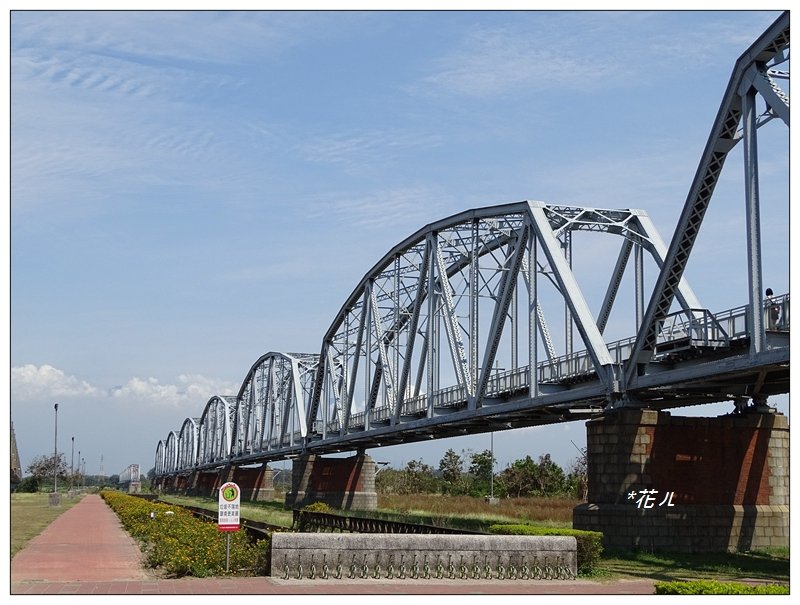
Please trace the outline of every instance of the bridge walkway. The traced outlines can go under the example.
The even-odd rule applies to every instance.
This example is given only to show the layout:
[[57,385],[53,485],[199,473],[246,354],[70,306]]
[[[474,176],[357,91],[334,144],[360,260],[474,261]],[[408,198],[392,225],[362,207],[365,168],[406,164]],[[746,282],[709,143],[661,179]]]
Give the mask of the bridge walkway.
[[135,541],[123,530],[117,517],[98,495],[88,495],[61,515],[11,560],[10,594],[128,594],[145,595],[210,594],[541,594],[654,594],[654,580],[623,580],[612,582],[537,580],[389,580],[360,579],[346,580],[284,580],[270,577],[160,578],[154,572],[144,569],[141,563],[141,553]]

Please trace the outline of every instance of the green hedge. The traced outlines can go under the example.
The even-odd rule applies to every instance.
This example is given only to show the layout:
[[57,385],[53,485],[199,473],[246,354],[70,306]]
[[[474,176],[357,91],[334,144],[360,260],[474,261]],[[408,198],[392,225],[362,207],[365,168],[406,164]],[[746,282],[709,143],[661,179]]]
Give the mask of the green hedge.
[[753,585],[737,582],[723,582],[712,580],[697,580],[690,581],[657,582],[655,586],[656,594],[661,595],[786,595],[790,594],[788,586],[775,584]]
[[533,535],[544,536],[548,535],[559,536],[575,536],[577,543],[577,565],[579,574],[585,575],[593,572],[597,566],[603,551],[602,542],[603,534],[599,532],[561,528],[542,527],[524,524],[499,524],[489,526],[489,532],[494,534],[517,535]]
[[[151,567],[164,569],[168,574],[176,576],[192,575],[198,577],[224,574],[226,562],[226,534],[218,530],[215,524],[197,518],[187,511],[178,507],[149,501],[115,491],[103,490],[100,494],[120,519],[123,526],[130,535],[142,543],[147,564]],[[265,539],[253,544],[241,528],[238,532],[230,532],[230,569],[232,573],[245,570],[249,573],[264,572],[269,557],[269,546]]]

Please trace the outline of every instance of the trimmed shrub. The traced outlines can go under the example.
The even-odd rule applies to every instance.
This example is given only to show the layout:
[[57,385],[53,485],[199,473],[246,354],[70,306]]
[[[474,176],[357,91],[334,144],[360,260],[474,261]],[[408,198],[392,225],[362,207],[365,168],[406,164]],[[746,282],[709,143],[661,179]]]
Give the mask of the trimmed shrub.
[[739,582],[723,582],[712,580],[697,580],[690,581],[657,582],[655,586],[656,594],[661,595],[790,595],[789,586],[775,584],[753,585]]
[[[194,517],[191,513],[183,509],[160,503],[156,503],[118,492],[105,490],[100,494],[120,519],[127,532],[142,543],[147,564],[154,568],[162,568],[168,573],[178,577],[188,575],[199,577],[224,574],[226,561],[226,536],[213,524]],[[230,533],[230,571],[264,572],[261,568],[268,556],[263,552],[269,548],[265,540],[253,544],[243,529]]]
[[603,552],[602,541],[603,534],[599,532],[561,528],[542,527],[524,524],[499,524],[489,526],[488,531],[493,534],[516,535],[560,536],[575,536],[577,544],[577,565],[579,574],[586,575],[592,573],[596,568]]

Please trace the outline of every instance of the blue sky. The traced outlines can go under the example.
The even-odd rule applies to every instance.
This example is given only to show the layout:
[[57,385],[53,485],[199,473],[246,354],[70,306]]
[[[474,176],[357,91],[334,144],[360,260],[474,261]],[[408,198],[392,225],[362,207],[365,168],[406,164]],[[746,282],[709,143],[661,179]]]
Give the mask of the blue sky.
[[[59,450],[68,452],[73,435],[90,472],[117,473],[133,462],[150,469],[157,441],[200,412],[211,394],[235,394],[250,365],[267,350],[318,352],[324,332],[357,282],[391,247],[427,223],[470,208],[528,199],[564,204],[646,209],[668,243],[736,58],[778,16],[778,12],[17,12],[11,15],[10,341],[11,412],[23,466],[53,448],[53,402],[59,402]],[[747,303],[741,152],[733,152],[713,200],[686,274],[704,306],[718,311]],[[777,122],[760,130],[764,282],[781,294],[789,290],[788,130]],[[566,466],[586,440],[582,423],[496,433],[494,443],[499,468],[518,458],[548,453]],[[419,457],[436,467],[445,449],[488,449],[489,435],[419,445],[412,444],[373,451],[373,457],[398,465]],[[702,412],[716,415],[730,409],[724,404]]]

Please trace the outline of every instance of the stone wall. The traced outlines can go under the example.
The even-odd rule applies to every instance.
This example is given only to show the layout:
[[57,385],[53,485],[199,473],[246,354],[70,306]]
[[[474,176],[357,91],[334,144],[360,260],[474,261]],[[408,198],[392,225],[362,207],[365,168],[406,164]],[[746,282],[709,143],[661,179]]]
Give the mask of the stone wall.
[[546,569],[551,580],[560,568],[563,572],[558,578],[576,577],[577,571],[576,539],[570,536],[426,535],[394,534],[348,534],[275,532],[272,539],[271,572],[272,577],[286,578],[309,577],[313,564],[315,577],[320,577],[326,565],[329,577],[341,577],[383,578],[388,577],[433,577],[466,578],[478,573],[480,578],[522,578],[526,570],[530,578]]

